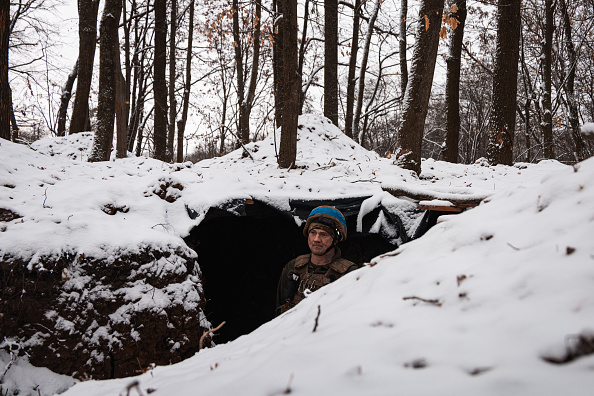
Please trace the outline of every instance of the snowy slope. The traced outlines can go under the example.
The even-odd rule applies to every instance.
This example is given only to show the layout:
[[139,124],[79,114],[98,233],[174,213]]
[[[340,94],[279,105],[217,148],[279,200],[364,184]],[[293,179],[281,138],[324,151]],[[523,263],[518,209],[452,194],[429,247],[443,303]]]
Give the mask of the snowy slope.
[[[285,208],[290,197],[323,199],[368,195],[387,200],[391,197],[381,190],[381,185],[436,194],[490,196],[489,201],[461,215],[450,216],[424,236],[310,296],[295,309],[231,343],[200,351],[196,356],[179,364],[156,368],[137,378],[141,392],[150,394],[253,395],[282,394],[289,385],[293,394],[314,395],[330,394],[483,395],[521,394],[525,395],[590,394],[594,383],[594,357],[587,356],[565,365],[554,365],[541,359],[545,356],[561,359],[566,345],[576,344],[582,331],[586,340],[594,329],[594,184],[594,163],[591,159],[573,168],[554,162],[491,167],[482,162],[468,166],[425,160],[420,178],[393,165],[393,161],[363,150],[321,117],[309,115],[300,119],[297,170],[278,170],[273,138],[247,145],[250,155],[242,157],[242,150],[195,164],[165,164],[146,158],[132,158],[97,164],[84,163],[91,139],[90,135],[40,141],[33,146],[37,151],[5,141],[0,141],[0,206],[23,217],[0,224],[0,252],[29,259],[67,249],[107,257],[116,249],[134,249],[140,245],[185,246],[182,239],[202,218],[209,207],[233,198],[257,198]],[[66,395],[124,395],[132,379],[78,383]],[[188,217],[188,208],[200,214],[195,220]],[[106,215],[104,208],[117,208],[115,215]]]
[[[493,197],[489,203],[442,222],[422,238],[409,244],[313,294],[293,310],[234,342],[199,352],[195,357],[174,366],[157,368],[137,378],[141,390],[156,395],[186,394],[215,395],[265,395],[282,394],[288,385],[295,395],[389,395],[591,395],[594,388],[594,354],[585,356],[567,364],[551,364],[542,358],[562,360],[578,344],[579,335],[590,342],[590,354],[594,337],[594,192],[594,163],[593,159],[556,173],[535,187],[514,189]],[[124,391],[132,379],[80,383],[64,395],[115,395]]]

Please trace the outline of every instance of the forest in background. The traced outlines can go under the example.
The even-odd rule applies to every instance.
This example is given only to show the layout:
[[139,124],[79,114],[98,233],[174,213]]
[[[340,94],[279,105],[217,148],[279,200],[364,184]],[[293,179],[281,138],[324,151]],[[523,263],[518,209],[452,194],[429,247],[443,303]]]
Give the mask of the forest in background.
[[548,158],[571,164],[592,156],[594,147],[579,134],[580,124],[594,120],[593,51],[594,0],[490,0],[486,1],[444,0],[327,1],[301,0],[241,1],[197,0],[78,0],[78,45],[66,49],[79,57],[65,69],[63,55],[56,51],[61,35],[56,0],[11,0],[0,5],[0,97],[0,136],[15,141],[31,141],[44,136],[57,136],[91,130],[96,133],[93,160],[107,160],[113,143],[119,157],[144,154],[169,162],[201,159],[224,154],[248,142],[262,139],[280,128],[279,165],[287,168],[294,165],[298,113],[321,112],[365,148],[393,156],[398,164],[418,172],[421,157],[466,163],[485,157],[492,163],[533,162]]

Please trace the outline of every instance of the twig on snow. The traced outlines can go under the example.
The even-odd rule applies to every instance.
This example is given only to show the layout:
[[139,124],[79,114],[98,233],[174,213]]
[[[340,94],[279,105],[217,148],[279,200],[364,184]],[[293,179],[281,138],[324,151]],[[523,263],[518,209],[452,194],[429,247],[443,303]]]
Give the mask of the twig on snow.
[[403,300],[417,300],[434,305],[441,307],[442,305],[442,303],[438,301],[440,300],[434,299],[431,300],[422,298],[415,296],[411,296],[407,297],[403,297]]
[[318,325],[318,323],[321,311],[321,307],[322,306],[318,305],[318,310],[316,318],[315,317],[315,322],[314,327],[312,332],[316,332]]
[[226,323],[224,320],[223,322],[213,329],[209,330],[208,330],[200,337],[199,344],[199,348],[200,350],[203,349],[204,340],[208,335],[217,331]]

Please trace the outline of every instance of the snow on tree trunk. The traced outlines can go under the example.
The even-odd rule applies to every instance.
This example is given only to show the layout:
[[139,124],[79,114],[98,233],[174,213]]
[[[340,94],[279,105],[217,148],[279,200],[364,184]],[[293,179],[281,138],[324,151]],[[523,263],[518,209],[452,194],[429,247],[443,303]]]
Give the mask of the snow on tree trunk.
[[419,11],[419,22],[416,29],[416,41],[414,50],[411,60],[411,68],[404,98],[404,110],[401,127],[398,133],[397,144],[398,164],[403,167],[419,174],[421,170],[421,147],[425,121],[431,90],[439,40],[439,35],[444,4],[444,0],[424,0]]

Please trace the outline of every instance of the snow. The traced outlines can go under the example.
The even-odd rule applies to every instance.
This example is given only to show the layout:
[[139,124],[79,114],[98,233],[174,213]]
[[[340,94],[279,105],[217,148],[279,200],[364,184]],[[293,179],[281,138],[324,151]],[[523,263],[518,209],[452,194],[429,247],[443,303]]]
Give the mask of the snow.
[[590,139],[594,139],[594,123],[589,122],[591,123],[586,123],[580,127],[580,131],[583,136]]
[[[93,136],[86,134],[41,140],[30,148],[1,140],[0,147],[0,207],[20,214],[20,218],[0,223],[0,253],[24,258],[36,266],[36,257],[68,251],[109,259],[118,251],[139,251],[147,245],[168,249],[185,246],[182,238],[203,219],[209,207],[238,199],[257,199],[286,210],[289,199],[324,199],[370,196],[363,206],[364,214],[381,205],[409,212],[416,204],[405,198],[396,198],[381,189],[387,187],[415,193],[431,193],[438,200],[466,197],[485,198],[480,205],[461,214],[446,216],[423,237],[406,244],[316,292],[293,309],[232,342],[207,349],[178,364],[157,367],[137,377],[102,381],[81,381],[63,395],[124,395],[136,381],[143,394],[280,395],[288,390],[294,395],[383,395],[396,393],[408,395],[590,395],[594,386],[594,355],[590,354],[567,364],[551,364],[542,358],[563,358],[567,346],[594,332],[594,183],[594,158],[571,167],[552,161],[511,166],[489,166],[484,160],[468,166],[424,159],[420,177],[357,145],[321,116],[307,115],[300,118],[297,170],[277,169],[273,137],[246,146],[251,156],[242,157],[242,150],[195,164],[165,164],[152,159],[131,157],[103,163],[87,163]],[[120,291],[136,302],[154,298],[160,305],[185,296],[180,288],[153,296],[149,290],[133,287]],[[73,381],[55,386],[37,376],[45,394],[62,391]],[[150,270],[157,274],[178,269],[165,261]],[[18,380],[14,364],[4,379]],[[72,292],[84,293],[83,283],[72,283]],[[91,337],[107,337],[100,326]],[[110,215],[105,212],[107,204],[116,210]],[[6,355],[1,355],[3,368],[7,363]]]

